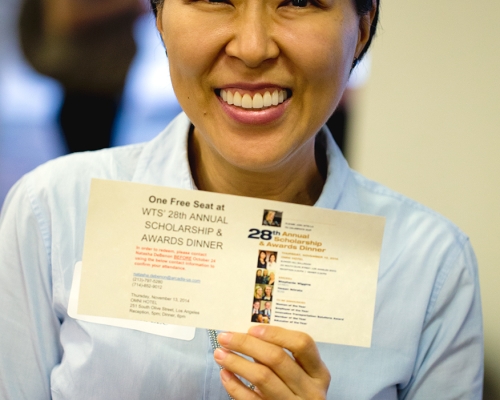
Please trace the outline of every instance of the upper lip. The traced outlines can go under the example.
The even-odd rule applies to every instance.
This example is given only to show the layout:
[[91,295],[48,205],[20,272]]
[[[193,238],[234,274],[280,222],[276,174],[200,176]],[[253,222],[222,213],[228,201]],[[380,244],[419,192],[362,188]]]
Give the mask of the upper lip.
[[265,82],[259,83],[237,82],[235,83],[225,84],[225,85],[218,87],[214,90],[216,95],[219,96],[221,95],[221,90],[229,90],[240,91],[240,94],[248,93],[252,96],[258,93],[264,94],[264,90],[273,92],[276,90],[286,90],[288,98],[292,97],[293,92],[290,88],[273,83]]
[[257,83],[239,82],[235,82],[233,83],[225,84],[216,88],[220,90],[223,89],[238,89],[250,91],[256,91],[266,89],[278,89],[285,90],[289,87],[274,83],[266,82]]

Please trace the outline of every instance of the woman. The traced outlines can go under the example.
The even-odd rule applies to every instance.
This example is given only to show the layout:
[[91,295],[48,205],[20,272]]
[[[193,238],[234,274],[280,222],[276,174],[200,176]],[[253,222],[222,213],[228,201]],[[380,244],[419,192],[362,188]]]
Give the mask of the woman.
[[274,269],[275,269],[277,264],[276,259],[276,253],[271,253],[269,256],[269,258],[267,266],[269,270]]
[[257,269],[256,274],[256,283],[258,284],[262,284],[263,282],[262,269]]
[[254,295],[254,303],[263,299],[264,293],[263,288],[261,285],[257,285],[255,286]]
[[260,251],[259,254],[258,263],[257,267],[259,268],[266,269],[267,267],[267,259],[266,261],[267,256],[266,252],[262,251]]
[[[7,198],[0,222],[0,353],[0,392],[5,398],[180,399],[224,399],[228,393],[235,399],[315,398],[348,399],[480,398],[482,377],[482,327],[476,263],[468,240],[454,225],[427,209],[351,171],[323,125],[339,101],[352,68],[368,47],[376,26],[378,4],[369,0],[323,0],[316,2],[271,0],[203,1],[168,0],[156,2],[157,25],[167,50],[173,86],[184,112],[150,143],[72,156],[53,161],[24,177]],[[254,326],[246,333],[222,333],[217,336],[221,346],[212,353],[207,331],[199,329],[193,338],[162,337],[139,331],[75,320],[66,314],[75,263],[81,260],[89,186],[92,177],[140,182],[250,196],[384,216],[387,220],[381,259],[371,349],[316,343],[307,335],[269,325]],[[256,386],[248,387],[238,377]]]
[[266,269],[264,269],[262,273],[262,283],[264,284],[268,284],[269,280],[268,270]]
[[269,275],[269,279],[268,284],[269,285],[273,286],[275,282],[275,274],[272,270]]
[[263,225],[272,226],[279,226],[279,225],[275,219],[276,212],[271,210],[268,210],[263,221]]
[[264,290],[264,295],[263,300],[268,301],[272,301],[273,296],[272,295],[272,291],[273,287],[267,284]]
[[264,322],[264,318],[262,314],[258,313],[259,314],[253,314],[251,318],[251,322],[262,323]]

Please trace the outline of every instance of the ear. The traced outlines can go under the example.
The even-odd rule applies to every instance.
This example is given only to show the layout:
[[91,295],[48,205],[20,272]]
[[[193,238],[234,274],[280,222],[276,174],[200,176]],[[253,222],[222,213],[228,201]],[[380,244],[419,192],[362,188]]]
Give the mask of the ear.
[[356,48],[355,57],[357,59],[367,44],[370,38],[371,31],[371,27],[375,17],[377,10],[377,0],[372,0],[372,9],[367,13],[360,16],[358,36],[358,40]]

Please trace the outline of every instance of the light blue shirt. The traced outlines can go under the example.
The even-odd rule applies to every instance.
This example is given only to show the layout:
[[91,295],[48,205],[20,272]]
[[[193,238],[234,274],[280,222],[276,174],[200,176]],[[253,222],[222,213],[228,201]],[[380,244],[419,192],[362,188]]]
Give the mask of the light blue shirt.
[[[228,399],[220,382],[218,366],[214,361],[207,331],[198,328],[194,340],[185,341],[128,329],[95,324],[76,320],[68,316],[67,309],[75,263],[81,261],[90,181],[93,177],[194,189],[188,161],[187,142],[190,121],[181,113],[160,135],[148,143],[67,156],[51,161],[25,176],[13,189],[6,200],[0,219],[0,398],[5,399],[121,399]],[[328,163],[328,179],[315,206],[385,216],[386,224],[381,259],[371,349],[318,343],[318,347],[332,377],[328,399],[481,399],[483,370],[483,342],[481,308],[476,261],[468,239],[457,227],[436,213],[352,171],[329,135],[324,133]]]

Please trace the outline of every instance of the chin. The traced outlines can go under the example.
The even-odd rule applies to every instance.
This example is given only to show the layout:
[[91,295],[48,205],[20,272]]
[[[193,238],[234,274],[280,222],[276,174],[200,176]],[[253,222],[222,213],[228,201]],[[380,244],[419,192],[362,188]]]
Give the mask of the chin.
[[236,168],[246,171],[256,173],[268,173],[278,169],[285,163],[287,157],[283,154],[275,154],[263,153],[260,151],[256,154],[250,151],[248,152],[240,152],[224,157],[224,158],[228,163]]

